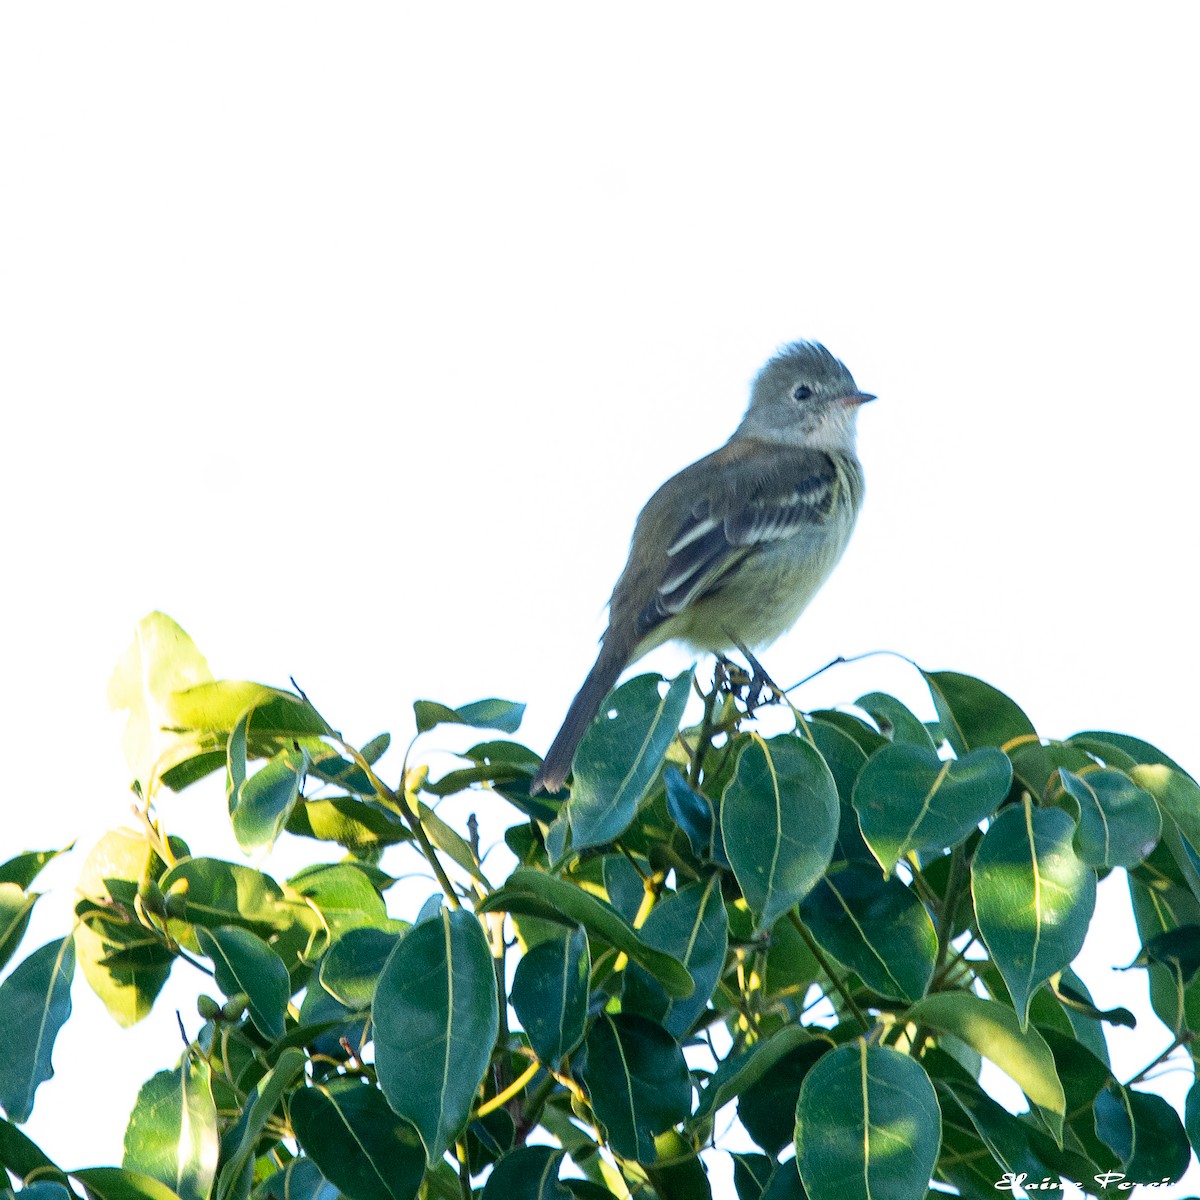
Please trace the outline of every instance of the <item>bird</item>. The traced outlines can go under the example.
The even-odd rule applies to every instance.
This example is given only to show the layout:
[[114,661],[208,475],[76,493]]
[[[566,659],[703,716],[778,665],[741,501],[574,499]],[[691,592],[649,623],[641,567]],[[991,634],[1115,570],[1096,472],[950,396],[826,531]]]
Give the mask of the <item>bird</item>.
[[655,647],[675,639],[696,652],[719,654],[769,645],[792,626],[831,573],[846,548],[862,504],[865,478],[856,451],[856,418],[861,405],[877,397],[860,390],[845,365],[818,342],[801,340],[783,346],[755,375],[746,412],[727,443],[670,478],[649,498],[636,521],[627,561],[609,600],[609,621],[596,659],[529,786],[531,794],[562,790],[581,739],[623,670]]

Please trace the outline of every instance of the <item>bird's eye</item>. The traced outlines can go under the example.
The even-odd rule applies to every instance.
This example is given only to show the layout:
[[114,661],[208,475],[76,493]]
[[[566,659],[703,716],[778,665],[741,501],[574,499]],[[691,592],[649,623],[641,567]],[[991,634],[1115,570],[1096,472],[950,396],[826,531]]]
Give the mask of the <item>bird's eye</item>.
[[808,385],[800,384],[795,387],[792,392],[792,396],[794,400],[799,401],[807,400],[813,395],[813,391]]

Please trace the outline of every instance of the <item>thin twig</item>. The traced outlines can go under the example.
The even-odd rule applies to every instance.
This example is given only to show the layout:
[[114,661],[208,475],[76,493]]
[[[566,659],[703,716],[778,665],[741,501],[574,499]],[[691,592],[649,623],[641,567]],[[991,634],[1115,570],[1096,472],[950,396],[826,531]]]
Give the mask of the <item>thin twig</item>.
[[793,908],[788,913],[788,917],[839,994],[859,1024],[864,1033],[870,1030],[871,1024],[851,995],[847,987],[801,920]]

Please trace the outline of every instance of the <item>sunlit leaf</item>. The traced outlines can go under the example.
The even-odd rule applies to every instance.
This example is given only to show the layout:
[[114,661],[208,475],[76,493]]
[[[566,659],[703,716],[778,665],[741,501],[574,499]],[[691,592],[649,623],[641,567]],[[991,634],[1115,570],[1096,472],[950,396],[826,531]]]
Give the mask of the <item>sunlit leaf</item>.
[[209,1063],[199,1055],[187,1054],[178,1069],[157,1073],[141,1087],[125,1132],[123,1168],[151,1176],[170,1187],[183,1200],[207,1200],[215,1177],[220,1149],[216,1106],[213,1094]]
[[1026,1020],[1032,993],[1053,974],[1072,961],[1082,946],[1095,905],[1096,879],[1094,871],[1078,858],[1072,845],[1076,825],[1062,810],[1035,808],[1028,804],[1007,809],[992,823],[975,854],[972,865],[972,893],[980,932],[1003,976],[1023,1025]]
[[111,708],[128,712],[122,744],[126,759],[134,778],[148,788],[157,761],[178,738],[170,729],[173,723],[165,708],[170,694],[213,679],[206,661],[185,632],[165,614],[153,611],[139,622],[132,642],[120,659],[109,682],[108,699]]
[[55,858],[70,851],[75,846],[73,842],[60,850],[26,852],[16,856],[0,865],[0,884],[15,884],[23,890],[28,890],[43,868]]
[[434,701],[418,700],[413,703],[417,729],[419,733],[427,732],[440,724],[460,724],[477,728],[494,729],[511,734],[519,728],[526,705],[494,698],[473,702],[454,709]]
[[908,1019],[954,1035],[1008,1075],[1042,1111],[1052,1127],[1060,1136],[1065,1105],[1063,1086],[1058,1077],[1053,1056],[1044,1039],[1032,1026],[1022,1029],[1013,1011],[1004,1004],[965,992],[945,992],[926,997],[909,1010]]
[[1065,769],[1059,772],[1063,787],[1079,806],[1079,824],[1075,837],[1075,845],[1083,861],[1093,866],[1134,866],[1148,855],[1158,841],[1161,831],[1161,817],[1157,803],[1150,793],[1137,786],[1129,776],[1116,769],[1095,769],[1079,776]]
[[8,962],[18,947],[27,927],[32,910],[38,898],[38,894],[27,894],[18,883],[1,882],[0,887],[0,969]]
[[913,1001],[922,995],[933,974],[937,948],[937,937],[931,917],[915,893],[896,878],[882,879],[876,869],[846,863],[841,869],[831,869],[801,903],[800,916],[820,946],[858,974],[867,985],[883,995]]
[[988,746],[966,753],[960,758],[941,761],[932,750],[918,745],[891,744],[874,754],[860,773],[854,791],[854,802],[864,837],[887,875],[911,851],[947,850],[963,841],[1006,798],[1012,782],[1012,767],[1005,753]]
[[859,1041],[826,1054],[805,1076],[796,1112],[795,1137],[797,1168],[810,1197],[836,1196],[840,1200],[922,1200],[937,1160],[941,1137],[941,1115],[934,1088],[923,1068],[912,1058],[886,1047],[868,1047]]

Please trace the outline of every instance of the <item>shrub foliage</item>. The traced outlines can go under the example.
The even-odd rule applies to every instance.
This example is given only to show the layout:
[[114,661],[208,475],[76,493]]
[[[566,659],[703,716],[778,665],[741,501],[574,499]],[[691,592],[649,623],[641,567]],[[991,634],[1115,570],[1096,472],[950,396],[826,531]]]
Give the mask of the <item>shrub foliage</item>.
[[[1097,731],[1049,741],[1005,695],[967,674],[924,671],[937,720],[924,722],[892,696],[873,692],[842,711],[796,712],[792,732],[765,738],[746,714],[751,683],[723,664],[710,690],[645,674],[619,687],[580,748],[569,794],[530,796],[537,755],[513,739],[523,707],[495,699],[454,708],[423,700],[398,772],[380,765],[389,737],[351,746],[299,691],[213,678],[195,645],[169,618],[149,615],[112,678],[111,701],[129,712],[125,741],[141,827],[108,832],[82,863],[74,929],[21,957],[0,986],[0,1160],[16,1188],[38,1200],[337,1200],[552,1200],[700,1200],[714,1194],[708,1173],[735,1116],[757,1151],[731,1153],[738,1200],[924,1198],[933,1180],[970,1197],[994,1196],[1004,1181],[1070,1179],[1094,1194],[1125,1181],[1177,1180],[1200,1132],[1200,1092],[1181,1116],[1143,1083],[1151,1068],[1191,1046],[1200,1026],[1200,788],[1174,761],[1135,737]],[[121,1167],[60,1168],[22,1133],[70,1008],[76,969],[120,1026],[144,1019],[178,963],[203,973],[199,1030],[178,1061],[148,1078],[129,1118]],[[1092,920],[1098,879],[1119,868],[1127,878],[1154,1010],[1175,1037],[1167,1053],[1124,1084],[1110,1070],[1103,1026],[1133,1022],[1127,1010],[1099,1011],[1071,966]],[[286,834],[344,850],[282,881],[243,862],[197,856],[165,827],[156,798],[223,771],[233,836],[255,860]],[[25,852],[0,865],[0,967],[16,956],[36,899],[34,879],[57,851]],[[504,837],[516,867],[502,880],[482,861],[474,816],[459,830],[438,815],[439,801],[461,793],[512,822]],[[449,723],[489,731],[437,780],[416,758],[421,735]],[[384,865],[428,871],[440,891],[416,912],[389,913]],[[984,1057],[1023,1091],[1028,1110],[1015,1116],[980,1085]],[[704,699],[699,724],[679,729],[692,690]]]

